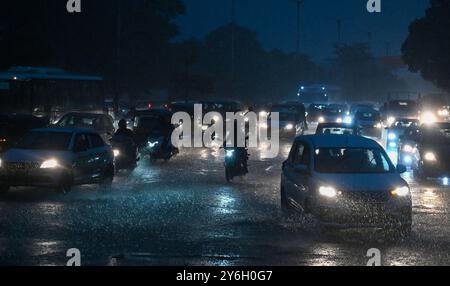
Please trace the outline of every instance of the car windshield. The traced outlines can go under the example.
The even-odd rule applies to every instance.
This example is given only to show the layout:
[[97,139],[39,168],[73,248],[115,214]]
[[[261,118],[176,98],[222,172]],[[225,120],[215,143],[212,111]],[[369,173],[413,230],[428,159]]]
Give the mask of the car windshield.
[[378,112],[370,111],[359,111],[358,113],[357,111],[356,118],[359,120],[365,120],[376,121],[380,121],[381,117],[379,113]]
[[394,171],[394,167],[385,154],[381,149],[371,148],[334,148],[320,148],[315,151],[315,168],[318,173],[332,173],[355,174],[372,174],[389,173]]
[[67,151],[69,148],[70,142],[72,137],[72,133],[62,132],[43,132],[33,131],[28,133],[20,140],[16,146],[16,148],[20,149],[37,150],[44,150]]
[[299,116],[297,114],[293,113],[279,113],[279,119],[280,121],[297,122],[299,120]]
[[91,115],[71,114],[65,116],[56,124],[58,127],[67,128],[95,128],[99,120],[99,116],[95,115]]

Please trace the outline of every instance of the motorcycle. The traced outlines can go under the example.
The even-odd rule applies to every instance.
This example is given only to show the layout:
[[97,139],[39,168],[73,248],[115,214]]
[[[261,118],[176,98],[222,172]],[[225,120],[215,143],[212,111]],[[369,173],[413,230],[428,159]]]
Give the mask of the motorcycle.
[[225,151],[225,165],[226,181],[231,182],[234,177],[243,176],[247,175],[248,173],[247,163],[249,158],[248,152],[246,148],[234,148],[230,149],[226,148]]
[[168,161],[174,156],[178,154],[179,150],[177,148],[173,147],[171,143],[166,141],[168,140],[162,136],[150,136],[148,139],[147,145],[141,149],[141,154],[150,156],[150,161],[161,160]]
[[114,153],[115,161],[115,168],[116,172],[122,170],[126,170],[133,171],[137,167],[137,163],[139,159],[137,155],[137,149],[133,139],[129,137],[114,135],[111,140],[111,145]]

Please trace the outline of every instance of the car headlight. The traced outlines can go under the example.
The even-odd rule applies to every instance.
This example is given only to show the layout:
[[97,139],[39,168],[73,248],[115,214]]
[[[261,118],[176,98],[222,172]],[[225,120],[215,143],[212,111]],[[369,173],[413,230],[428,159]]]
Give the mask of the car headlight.
[[337,197],[338,193],[338,192],[335,188],[331,187],[323,186],[319,188],[319,191],[320,195],[329,198],[333,198]]
[[159,141],[155,141],[157,142],[148,142],[148,147],[153,148],[159,144]]
[[407,153],[412,153],[414,152],[414,148],[410,145],[406,145],[403,147],[403,151]]
[[430,125],[436,123],[438,121],[436,115],[432,112],[425,112],[421,117],[421,121],[423,124]]
[[424,159],[427,161],[433,162],[437,161],[437,159],[436,155],[432,152],[428,152],[426,153],[425,154]]
[[389,133],[388,135],[388,139],[391,140],[396,140],[397,139],[397,135],[394,133]]
[[292,124],[287,124],[285,128],[286,130],[290,130],[294,129],[294,125]]
[[234,156],[235,150],[226,150],[226,157],[230,158]]
[[341,118],[337,118],[336,123],[343,123],[343,119]]
[[379,123],[375,125],[374,128],[381,129],[382,128],[382,124],[380,123]]
[[323,117],[319,117],[318,121],[320,122],[318,123],[324,123],[325,122],[325,118]]
[[409,195],[410,194],[410,190],[409,187],[405,186],[397,188],[395,190],[391,191],[391,193],[393,196],[400,197],[405,197]]
[[352,117],[348,116],[347,115],[344,119],[344,123],[349,124],[351,124],[353,120]]
[[113,150],[114,156],[115,157],[119,157],[120,155],[120,150],[116,149]]
[[393,125],[396,121],[396,118],[391,116],[391,118],[390,116],[387,120],[387,122],[389,126]]
[[444,109],[438,111],[438,115],[442,117],[448,117],[450,112],[448,111],[450,110]]
[[40,167],[42,169],[54,169],[59,167],[59,165],[58,161],[54,159],[49,159],[51,160],[47,160],[42,163]]

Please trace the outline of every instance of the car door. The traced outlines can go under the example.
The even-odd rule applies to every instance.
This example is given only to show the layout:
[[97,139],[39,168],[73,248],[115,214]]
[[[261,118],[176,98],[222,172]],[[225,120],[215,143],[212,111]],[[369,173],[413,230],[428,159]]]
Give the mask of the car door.
[[297,142],[291,152],[290,156],[290,160],[286,163],[285,167],[286,187],[286,193],[289,199],[291,199],[294,204],[295,205],[303,207],[305,201],[308,195],[308,185],[310,173],[310,159],[311,157],[309,144],[306,142]]
[[93,169],[92,163],[93,159],[90,149],[91,149],[89,139],[87,135],[88,134],[80,133],[75,136],[73,151],[76,153],[76,160],[74,164],[74,180],[77,184],[81,184],[89,182]]
[[93,134],[88,134],[89,141],[90,143],[90,147],[89,152],[92,159],[90,163],[90,167],[92,170],[91,177],[95,178],[93,179],[101,178],[105,169],[106,169],[107,165],[110,161],[109,155],[106,146],[106,144],[100,135],[92,133]]

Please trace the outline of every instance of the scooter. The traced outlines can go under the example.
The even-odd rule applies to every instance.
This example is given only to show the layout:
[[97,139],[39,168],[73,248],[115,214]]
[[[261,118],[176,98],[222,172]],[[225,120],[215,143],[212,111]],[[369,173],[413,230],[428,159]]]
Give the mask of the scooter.
[[115,161],[115,168],[116,172],[123,170],[133,171],[137,167],[137,163],[139,160],[137,153],[137,149],[135,144],[132,138],[121,136],[114,135],[111,141],[111,145],[114,153]]
[[151,161],[163,160],[167,162],[174,156],[178,154],[179,152],[178,148],[173,147],[170,142],[167,142],[165,137],[162,136],[156,137],[149,136],[148,140],[147,145],[141,148],[141,154],[149,156]]
[[234,177],[243,176],[247,175],[248,173],[247,163],[249,158],[248,152],[246,148],[225,148],[225,173],[227,182],[231,182]]

